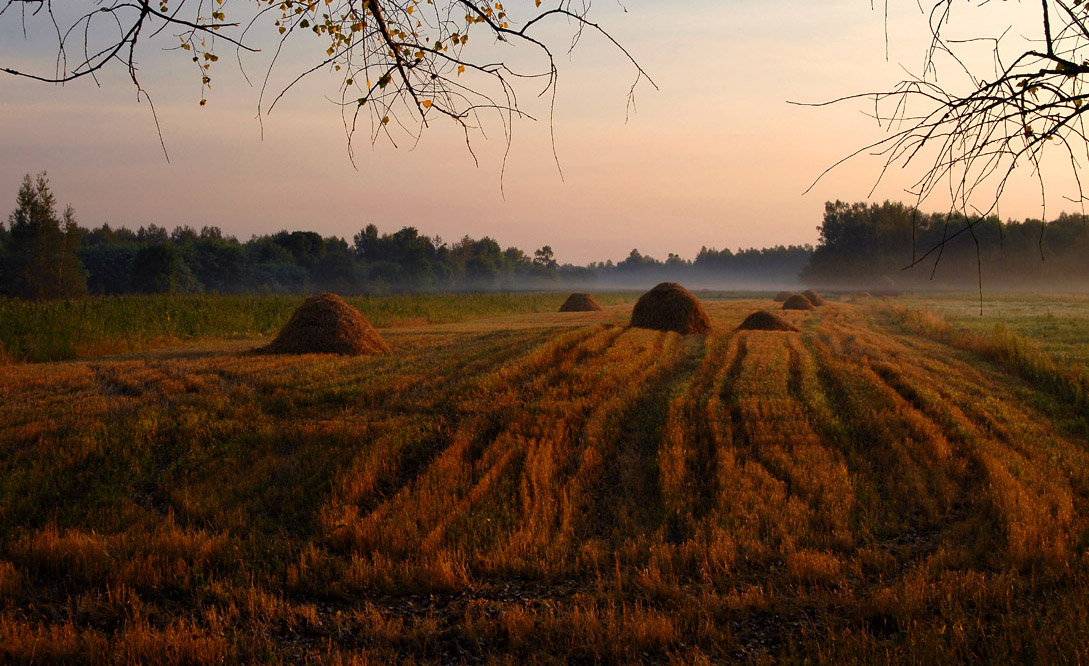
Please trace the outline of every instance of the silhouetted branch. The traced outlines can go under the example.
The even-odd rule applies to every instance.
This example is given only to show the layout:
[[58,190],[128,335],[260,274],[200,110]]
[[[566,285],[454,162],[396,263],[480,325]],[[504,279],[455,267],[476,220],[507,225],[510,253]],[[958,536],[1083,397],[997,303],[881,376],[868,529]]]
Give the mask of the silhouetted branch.
[[[977,36],[967,39],[950,39],[947,34],[954,4],[971,7],[986,4],[986,0],[934,0],[928,13],[931,39],[921,74],[904,80],[890,91],[848,96],[815,106],[868,98],[875,104],[874,117],[889,131],[884,138],[856,151],[821,174],[820,178],[846,160],[867,152],[883,158],[878,184],[893,167],[920,167],[917,178],[909,189],[918,206],[940,192],[949,197],[951,211],[966,216],[972,210],[981,218],[995,213],[1011,178],[1020,167],[1028,167],[1041,187],[1041,206],[1046,192],[1040,166],[1046,155],[1059,151],[1073,174],[1078,192],[1071,200],[1082,204],[1086,199],[1081,185],[1082,153],[1089,159],[1089,141],[1083,119],[1089,97],[1084,85],[1089,75],[1089,6],[1081,0],[1041,0],[1038,32],[1009,49],[1009,28],[994,36]],[[993,64],[986,76],[979,71],[972,48],[981,43],[988,43]],[[960,85],[938,83],[939,60],[950,61],[959,71]],[[942,247],[934,247],[919,255],[913,247],[912,267],[936,253],[940,256]],[[962,233],[974,234],[971,221],[963,229],[942,240],[940,246]]]
[[[0,0],[0,21],[39,21],[50,20],[56,34],[57,66],[51,75],[0,64],[3,73],[49,83],[64,83],[95,75],[113,63],[125,67],[142,97],[147,95],[137,75],[139,55],[147,42],[168,33],[178,40],[170,48],[184,50],[196,66],[202,87],[200,105],[205,105],[219,46],[228,45],[241,53],[257,53],[270,33],[276,40],[258,99],[259,116],[272,111],[279,100],[300,81],[318,72],[332,72],[340,76],[339,93],[350,156],[353,136],[361,116],[372,120],[372,141],[383,135],[393,138],[389,131],[391,122],[417,138],[433,117],[446,117],[466,131],[483,131],[482,112],[499,114],[508,144],[513,120],[530,117],[520,110],[516,93],[517,81],[536,78],[545,82],[541,94],[552,93],[553,104],[558,71],[551,48],[536,32],[553,18],[573,22],[577,38],[585,28],[599,33],[634,65],[637,85],[643,79],[655,84],[627,50],[602,27],[588,18],[589,4],[586,0],[552,0],[546,4],[518,1],[519,24],[499,0],[161,0]],[[322,54],[302,69],[265,105],[265,94],[285,43],[306,37],[315,38]],[[541,55],[543,67],[535,72],[517,72],[493,56],[507,45],[526,48]]]

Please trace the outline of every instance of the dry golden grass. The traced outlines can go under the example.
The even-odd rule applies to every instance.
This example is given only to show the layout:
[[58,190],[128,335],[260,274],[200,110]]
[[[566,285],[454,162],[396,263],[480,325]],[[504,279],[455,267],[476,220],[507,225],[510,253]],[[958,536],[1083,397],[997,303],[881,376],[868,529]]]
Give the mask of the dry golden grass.
[[626,326],[630,306],[576,314],[537,314],[383,331],[394,352],[381,357],[250,356],[255,340],[208,344],[114,359],[0,367],[0,663],[602,663],[1085,662],[1089,627],[1089,460],[1083,404],[1070,376],[1022,339],[960,331],[939,318],[880,305],[830,304],[815,312],[779,311],[801,334],[736,330],[759,301],[707,302],[713,333],[689,337]]

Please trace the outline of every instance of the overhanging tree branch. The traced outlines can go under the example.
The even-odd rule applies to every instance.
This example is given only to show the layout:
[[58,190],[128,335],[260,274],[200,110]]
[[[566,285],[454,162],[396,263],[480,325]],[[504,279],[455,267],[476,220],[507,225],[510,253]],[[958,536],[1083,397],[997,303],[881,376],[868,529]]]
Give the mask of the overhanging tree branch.
[[[530,116],[520,110],[516,90],[519,81],[542,79],[554,98],[558,71],[550,45],[535,32],[547,19],[560,18],[598,33],[634,65],[637,85],[643,79],[655,84],[633,57],[602,27],[588,18],[589,4],[586,0],[514,0],[518,8],[509,9],[497,0],[69,0],[0,0],[0,21],[50,21],[56,30],[57,66],[52,75],[8,64],[13,55],[0,53],[0,72],[43,82],[61,84],[96,75],[114,64],[125,67],[142,98],[147,96],[139,76],[138,58],[154,41],[169,34],[178,41],[159,46],[185,51],[197,68],[201,87],[200,105],[206,104],[220,48],[234,48],[240,56],[268,50],[271,54],[258,102],[259,116],[272,111],[278,100],[301,80],[326,71],[339,77],[339,96],[351,156],[352,138],[361,116],[371,118],[372,141],[383,135],[393,140],[390,125],[399,126],[418,139],[432,117],[442,116],[460,125],[469,141],[470,132],[483,132],[483,114],[498,113],[508,145],[514,119]],[[300,68],[265,108],[264,101],[273,68],[287,66],[280,57],[287,42],[295,44],[309,37],[322,55]],[[520,45],[539,55],[543,66],[536,71],[517,71],[495,56]]]
[[[913,246],[912,267],[936,254],[940,258],[944,244],[962,234],[974,234],[973,220],[995,213],[1013,175],[1023,169],[1039,182],[1042,208],[1046,203],[1042,164],[1057,153],[1070,170],[1077,190],[1067,199],[1080,204],[1086,201],[1080,173],[1089,157],[1089,140],[1084,123],[1089,75],[1089,5],[1081,0],[1041,0],[1037,26],[1013,25],[994,36],[976,35],[966,39],[949,38],[953,5],[972,10],[988,4],[986,0],[933,0],[928,13],[931,41],[920,75],[904,80],[891,90],[844,97],[821,105],[868,98],[874,105],[874,116],[889,133],[836,164],[867,152],[884,160],[876,183],[880,183],[893,167],[916,169],[917,177],[909,189],[919,205],[939,194],[948,197],[950,211],[968,220],[966,226],[920,254]],[[937,75],[941,62],[952,63],[959,72],[954,83],[939,82]],[[980,66],[980,44],[988,44],[992,65],[986,73]]]

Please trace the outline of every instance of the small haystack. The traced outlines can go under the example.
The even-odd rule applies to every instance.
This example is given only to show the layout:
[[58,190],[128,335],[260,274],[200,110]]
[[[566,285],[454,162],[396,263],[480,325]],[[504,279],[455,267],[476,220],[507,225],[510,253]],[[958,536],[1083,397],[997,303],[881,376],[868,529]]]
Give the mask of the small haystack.
[[331,353],[345,355],[368,355],[390,353],[390,348],[361,313],[334,294],[324,293],[309,298],[296,310],[278,335],[263,351],[267,353],[282,354]]
[[776,294],[774,298],[774,302],[782,303],[789,299],[795,293],[791,291],[781,291]]
[[802,295],[806,298],[815,306],[821,306],[825,304],[825,300],[818,293],[811,289],[802,292]]
[[862,291],[864,292],[858,292],[853,295],[854,299],[859,300],[866,300],[874,298],[869,292]]
[[790,310],[813,310],[816,308],[811,301],[803,295],[799,294],[795,294],[786,300],[781,309]]
[[763,311],[759,311],[748,316],[738,328],[740,330],[781,331],[788,331],[797,332],[799,329],[794,326],[773,313]]
[[658,285],[640,297],[633,309],[631,323],[635,327],[676,332],[682,334],[703,334],[711,332],[711,321],[699,300],[690,292],[678,283],[665,282]]
[[572,293],[560,307],[558,312],[575,312],[600,311],[603,309],[591,293]]

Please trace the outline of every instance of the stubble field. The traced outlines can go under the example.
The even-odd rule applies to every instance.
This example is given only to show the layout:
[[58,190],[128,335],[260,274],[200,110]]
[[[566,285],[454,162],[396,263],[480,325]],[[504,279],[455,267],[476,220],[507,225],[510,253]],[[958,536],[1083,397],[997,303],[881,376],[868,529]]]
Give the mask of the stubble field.
[[525,313],[381,330],[394,351],[389,357],[265,356],[250,353],[260,340],[213,340],[115,357],[0,367],[0,660],[21,663],[696,663],[929,663],[953,661],[1083,663],[1089,659],[1089,442],[1083,348],[1072,339],[1065,357],[1015,327],[974,327],[886,301],[834,302],[814,312],[786,312],[801,334],[734,330],[748,313],[775,306],[768,300],[707,301],[716,330],[704,337],[627,328],[630,303],[582,314]]

